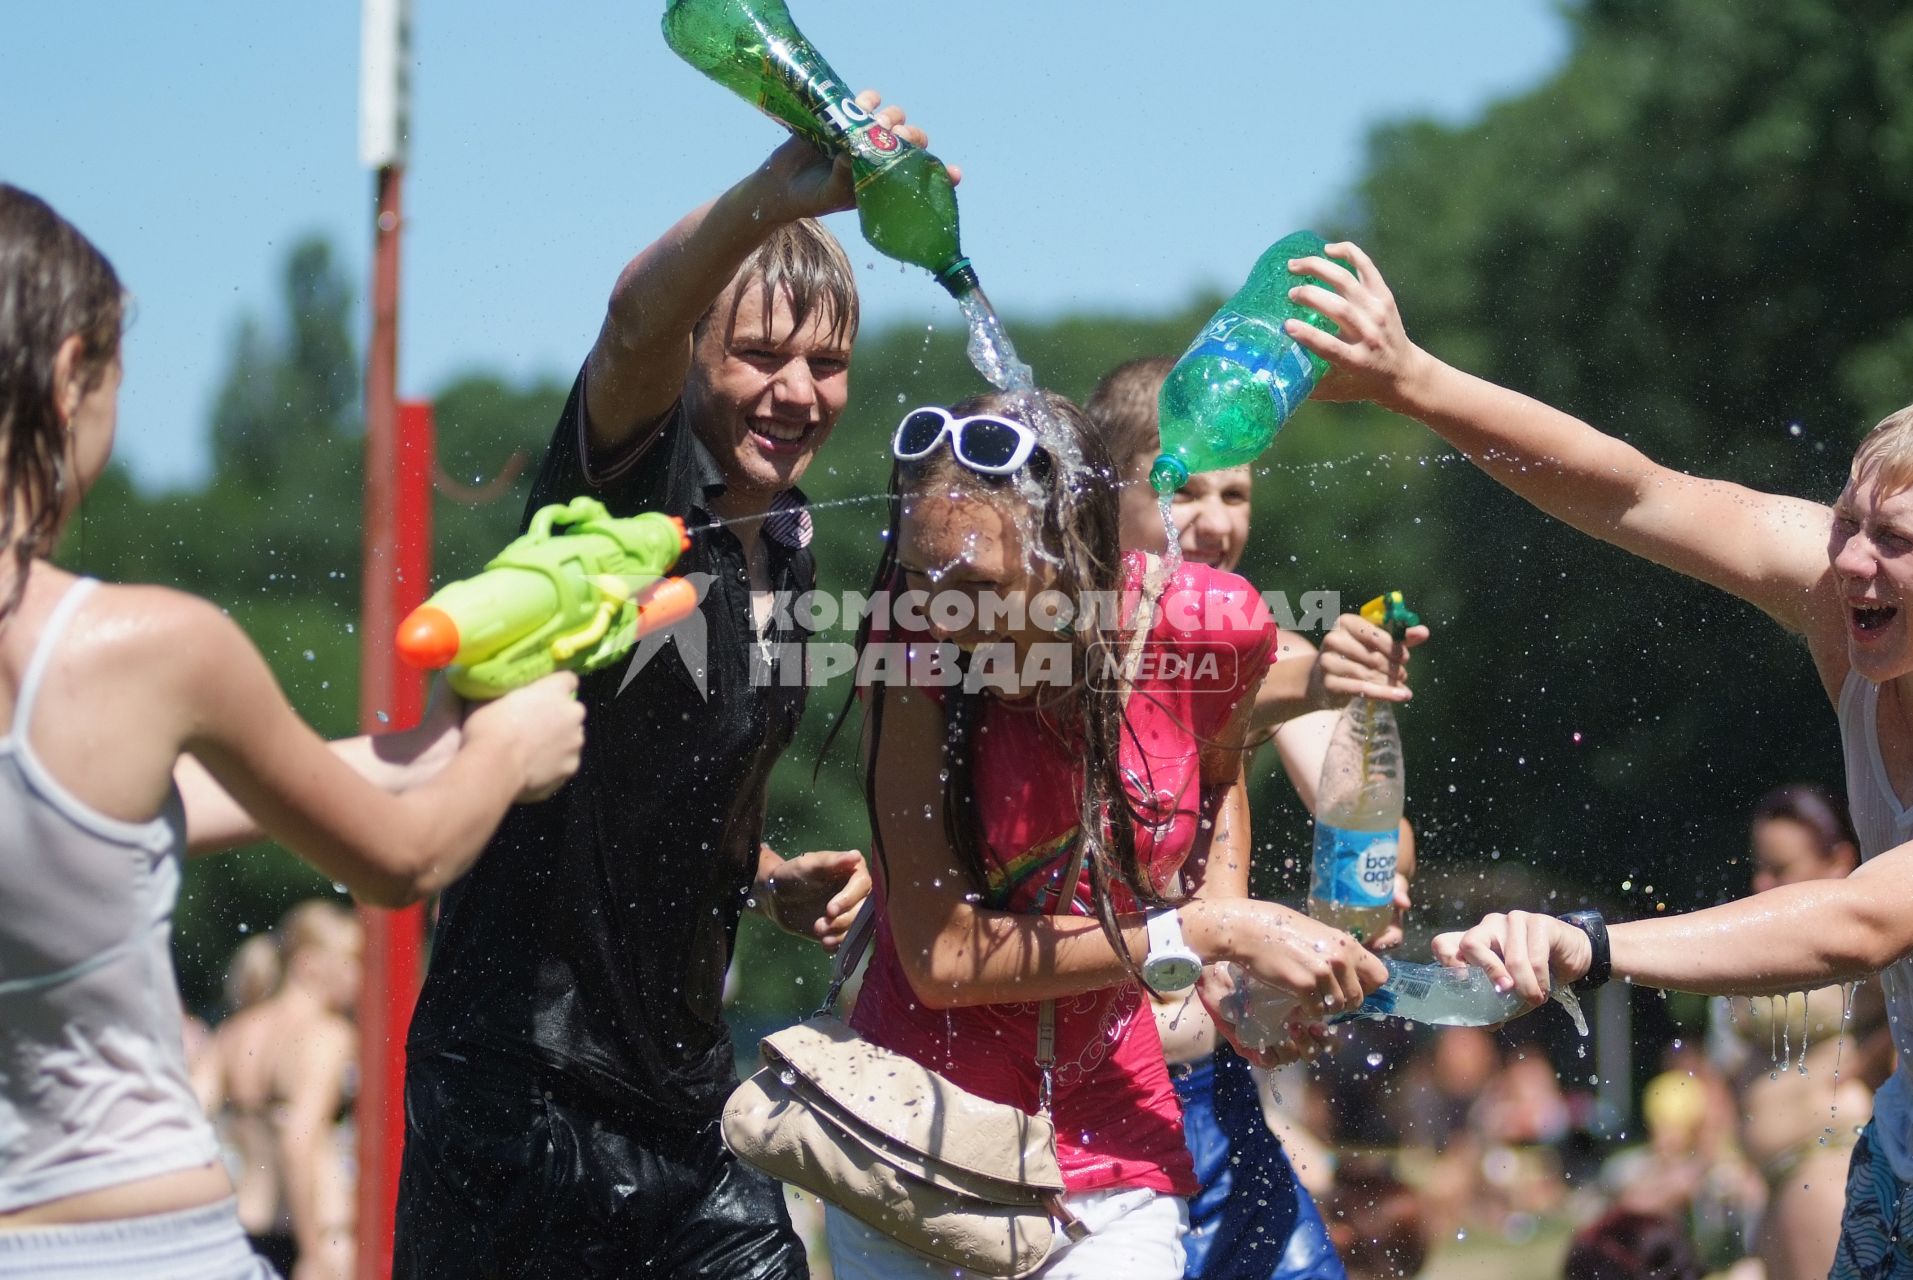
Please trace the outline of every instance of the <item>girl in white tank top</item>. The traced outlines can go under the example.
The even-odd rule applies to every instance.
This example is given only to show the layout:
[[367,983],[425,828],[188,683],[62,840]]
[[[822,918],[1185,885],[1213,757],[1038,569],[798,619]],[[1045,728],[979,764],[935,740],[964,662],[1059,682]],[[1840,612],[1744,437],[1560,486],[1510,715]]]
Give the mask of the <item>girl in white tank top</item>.
[[116,429],[122,294],[116,273],[95,247],[37,197],[0,183],[0,726],[0,1083],[0,1277],[251,1277],[271,1273],[244,1245],[212,1133],[187,1084],[169,942],[182,853],[230,846],[270,834],[370,903],[394,906],[435,890],[468,868],[511,803],[547,796],[576,768],[583,721],[567,674],[457,717],[440,714],[415,734],[326,745],[292,712],[256,650],[215,606],[165,588],[108,586],[74,578],[45,560],[83,493],[106,467]]

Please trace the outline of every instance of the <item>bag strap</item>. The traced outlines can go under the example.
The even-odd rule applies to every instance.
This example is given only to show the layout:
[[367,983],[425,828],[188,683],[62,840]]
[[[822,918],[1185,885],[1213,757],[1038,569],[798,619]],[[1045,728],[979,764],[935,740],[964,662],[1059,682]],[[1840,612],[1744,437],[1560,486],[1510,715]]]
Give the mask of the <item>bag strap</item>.
[[[1050,1115],[1053,1092],[1055,1060],[1055,1001],[1051,999],[1040,1002],[1035,1060],[1039,1073],[1038,1109],[1046,1118]],[[1062,914],[1066,904],[1074,902],[1085,859],[1085,841],[1079,838],[1075,843],[1068,867],[1061,883],[1061,890],[1051,905],[1050,915]]]

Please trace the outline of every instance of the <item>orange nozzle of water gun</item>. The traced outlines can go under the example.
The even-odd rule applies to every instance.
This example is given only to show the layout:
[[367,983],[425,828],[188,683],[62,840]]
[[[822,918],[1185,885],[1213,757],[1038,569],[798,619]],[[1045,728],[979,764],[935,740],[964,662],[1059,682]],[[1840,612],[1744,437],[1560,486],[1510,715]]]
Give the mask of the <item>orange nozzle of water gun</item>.
[[669,516],[668,518],[677,531],[680,537],[680,553],[691,550],[691,541],[682,518],[675,516]]
[[423,605],[413,611],[402,622],[397,633],[396,646],[399,656],[411,667],[423,670],[436,670],[451,665],[457,654],[461,643],[457,622],[448,614],[433,605]]
[[637,599],[638,615],[636,622],[636,637],[642,637],[681,622],[698,610],[698,597],[696,588],[685,578],[671,577],[659,580]]

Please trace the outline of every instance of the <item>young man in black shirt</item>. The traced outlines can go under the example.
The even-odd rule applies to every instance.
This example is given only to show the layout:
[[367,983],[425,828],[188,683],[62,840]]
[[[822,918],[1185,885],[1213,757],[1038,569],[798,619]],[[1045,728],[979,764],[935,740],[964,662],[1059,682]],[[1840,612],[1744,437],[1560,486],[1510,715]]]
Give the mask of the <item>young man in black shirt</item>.
[[[793,138],[743,181],[683,219],[620,273],[602,330],[574,386],[535,484],[530,509],[590,491],[619,515],[654,509],[685,517],[693,542],[676,569],[704,589],[699,617],[582,684],[589,726],[581,771],[550,803],[514,810],[475,869],[445,893],[430,970],[411,1029],[395,1269],[399,1277],[546,1276],[804,1277],[807,1268],[776,1183],[732,1159],[718,1135],[717,1116],[734,1081],[731,1040],[721,1017],[722,986],[742,908],[753,902],[782,926],[836,946],[871,884],[859,853],[835,850],[782,859],[761,842],[768,775],[800,719],[805,689],[777,668],[805,637],[771,607],[774,592],[802,593],[813,585],[808,512],[796,484],[842,413],[858,311],[844,250],[812,217],[853,205],[848,169]],[[886,107],[878,118],[896,129],[903,112]]]

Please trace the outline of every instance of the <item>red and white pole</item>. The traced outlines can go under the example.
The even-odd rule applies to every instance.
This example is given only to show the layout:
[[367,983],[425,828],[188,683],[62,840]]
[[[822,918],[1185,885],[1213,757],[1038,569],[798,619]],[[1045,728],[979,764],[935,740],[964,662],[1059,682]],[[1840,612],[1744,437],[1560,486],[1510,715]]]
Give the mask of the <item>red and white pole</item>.
[[[423,713],[424,681],[400,664],[393,645],[397,622],[425,598],[430,572],[430,510],[433,442],[430,407],[397,403],[397,358],[403,177],[406,157],[411,0],[363,0],[361,148],[363,162],[376,172],[371,334],[367,352],[365,490],[361,635],[360,724],[371,733],[412,727]],[[421,976],[423,910],[418,906],[398,911],[361,908],[366,948],[363,985],[358,1007],[362,1083],[358,1100],[357,1278],[387,1280],[391,1276],[394,1215],[404,1134],[404,1043]]]

